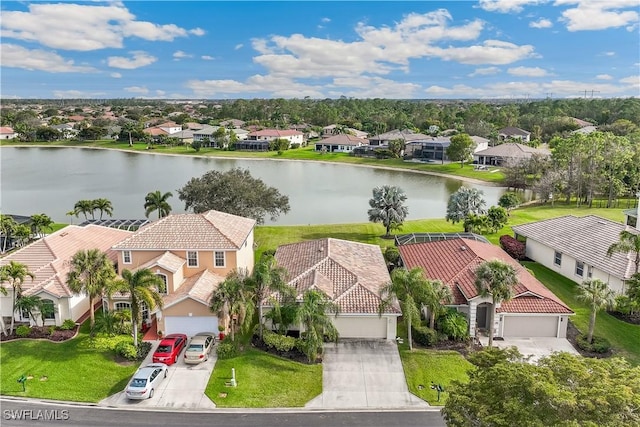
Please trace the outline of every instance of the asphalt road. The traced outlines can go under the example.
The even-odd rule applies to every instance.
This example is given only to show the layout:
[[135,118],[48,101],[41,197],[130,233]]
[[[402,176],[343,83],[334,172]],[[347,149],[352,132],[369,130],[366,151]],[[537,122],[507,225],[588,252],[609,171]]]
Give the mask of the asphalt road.
[[446,427],[439,411],[410,410],[406,411],[340,411],[336,412],[324,411],[308,411],[276,410],[268,412],[245,412],[226,410],[203,412],[192,411],[186,412],[179,412],[140,410],[129,410],[70,404],[57,404],[28,400],[0,399],[1,416],[0,423],[3,427],[34,426],[49,426],[116,427],[151,426],[225,427],[229,426],[238,427],[369,427]]

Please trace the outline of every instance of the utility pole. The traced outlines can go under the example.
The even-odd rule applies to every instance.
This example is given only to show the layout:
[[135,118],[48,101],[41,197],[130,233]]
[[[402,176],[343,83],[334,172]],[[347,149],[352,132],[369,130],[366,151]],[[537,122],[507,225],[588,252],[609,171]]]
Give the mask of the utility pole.
[[600,91],[595,90],[591,90],[591,98],[593,98],[594,93],[600,93]]

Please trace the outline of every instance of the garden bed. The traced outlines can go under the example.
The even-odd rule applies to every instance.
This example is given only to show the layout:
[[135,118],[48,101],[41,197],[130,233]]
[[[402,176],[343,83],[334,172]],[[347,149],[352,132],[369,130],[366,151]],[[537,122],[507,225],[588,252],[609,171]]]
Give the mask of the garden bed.
[[572,345],[578,353],[584,357],[599,358],[607,358],[612,356],[613,352],[610,350],[605,353],[592,352],[581,349],[577,342],[578,338],[582,334],[573,324],[569,319],[567,327],[567,339]]
[[0,342],[5,342],[20,339],[39,339],[57,342],[63,342],[75,337],[78,331],[78,326],[76,325],[73,329],[67,330],[63,330],[56,328],[52,330],[50,326],[39,327],[37,326],[31,327],[28,336],[18,336],[15,329],[12,334],[0,334]]
[[608,315],[609,314],[614,317],[627,323],[633,324],[636,325],[640,325],[640,313],[629,314],[625,314],[615,311],[608,311]]
[[[289,351],[279,351],[273,348],[269,347],[255,334],[252,338],[251,343],[252,347],[256,348],[270,354],[286,359],[305,364],[311,364],[308,359],[306,355],[296,349],[293,349]],[[322,360],[321,356],[319,356],[317,362],[321,362]]]

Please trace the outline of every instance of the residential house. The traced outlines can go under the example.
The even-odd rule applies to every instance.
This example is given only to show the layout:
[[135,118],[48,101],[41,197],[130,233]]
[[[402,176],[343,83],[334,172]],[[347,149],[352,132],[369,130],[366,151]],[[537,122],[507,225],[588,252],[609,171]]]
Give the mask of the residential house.
[[[130,236],[111,247],[118,255],[118,274],[125,269],[133,271],[144,268],[148,268],[163,279],[164,285],[160,290],[165,306],[152,312],[147,309],[143,310],[143,319],[148,324],[156,318],[158,330],[167,334],[180,332],[189,335],[204,331],[217,331],[219,317],[209,310],[210,299],[215,289],[232,270],[251,272],[254,265],[254,234],[255,220],[212,210],[201,214],[173,214],[143,226]],[[109,309],[121,309],[129,307],[128,295],[115,295],[110,302],[105,301]]]
[[15,132],[13,128],[5,126],[1,127],[0,128],[0,140],[13,139],[17,138],[17,133]]
[[640,220],[639,222],[640,214],[640,191],[635,195],[639,198],[637,206],[635,208],[624,210],[623,213],[625,217],[625,224],[630,227],[640,230]]
[[74,125],[70,123],[62,123],[64,124],[53,125],[49,127],[56,130],[60,133],[60,137],[63,139],[70,139],[74,138],[78,135],[79,131],[78,129],[74,128]]
[[[425,161],[450,161],[446,153],[446,152],[451,142],[451,137],[446,137],[428,137],[424,139],[417,140],[407,143],[405,147],[404,159],[417,159]],[[489,139],[476,136],[469,137],[474,141],[475,144],[473,152],[475,153],[488,148]]]
[[207,125],[202,128],[194,131],[193,134],[193,142],[200,142],[211,143],[215,141],[214,135],[220,127],[218,126],[213,126]]
[[397,129],[392,131],[369,137],[369,141],[370,145],[375,146],[389,145],[389,141],[401,140],[405,143],[409,143],[413,141],[422,140],[432,138],[428,135],[425,135],[420,133],[416,133],[411,130],[406,129],[404,130],[399,130]]
[[549,150],[540,149],[517,143],[504,143],[474,153],[474,163],[482,165],[489,165],[500,166],[509,162],[528,159],[535,155],[548,157],[550,154]]
[[[299,302],[305,291],[313,289],[320,291],[339,307],[338,315],[331,314],[331,319],[342,338],[358,338],[394,340],[396,336],[397,320],[401,313],[397,303],[380,313],[381,289],[391,281],[380,246],[330,238],[327,238],[279,246],[274,255],[278,265],[287,271],[287,283],[295,289]],[[270,309],[266,300],[266,310]]]
[[498,130],[498,140],[503,141],[520,140],[523,142],[530,142],[530,137],[531,133],[525,130],[515,127],[509,126],[511,127],[506,127]]
[[369,144],[368,140],[348,134],[339,134],[322,139],[315,143],[315,150],[320,151],[324,150],[327,152],[342,152],[349,153],[356,147]]
[[571,280],[578,282],[593,279],[599,279],[608,284],[611,289],[618,293],[625,293],[625,282],[635,271],[635,253],[617,253],[607,256],[607,249],[619,240],[620,233],[623,229],[640,235],[640,230],[594,215],[579,217],[568,215],[566,216],[524,224],[512,227],[516,238],[526,243],[526,256]]
[[288,140],[290,144],[299,144],[301,147],[303,143],[303,133],[298,131],[289,129],[285,130],[273,129],[265,129],[261,130],[256,130],[249,133],[246,140],[256,141],[263,140],[272,141],[276,139],[284,139]]
[[[422,268],[426,277],[433,280],[440,280],[450,288],[453,296],[453,302],[449,305],[467,316],[470,336],[476,336],[479,331],[486,331],[493,326],[494,337],[549,337],[566,338],[568,316],[574,314],[571,309],[541,283],[522,266],[499,247],[488,243],[466,238],[455,238],[446,240],[406,244],[397,246],[401,256],[401,265],[409,269],[418,267]],[[500,260],[514,267],[517,273],[518,283],[514,290],[514,296],[511,300],[496,304],[494,325],[489,324],[493,302],[491,297],[482,297],[475,286],[475,270],[481,263],[492,260]]]
[[[0,259],[0,265],[5,265],[13,261],[19,262],[26,265],[29,271],[36,275],[32,282],[28,276],[22,286],[24,296],[38,296],[53,308],[53,312],[44,319],[45,325],[55,325],[59,326],[67,319],[78,321],[89,309],[89,301],[87,296],[73,294],[66,284],[67,275],[70,270],[70,261],[74,254],[81,250],[98,249],[106,253],[109,258],[115,263],[118,254],[111,250],[111,246],[130,236],[132,232],[95,225],[89,225],[85,226],[69,225],[60,230],[38,240]],[[11,319],[12,301],[12,289],[7,288],[9,296],[0,296],[0,313],[5,323]],[[31,322],[28,313],[14,313],[16,321]]]
[[[338,130],[338,125],[332,124],[332,125],[326,126],[322,129],[321,138],[328,138],[340,134]],[[344,128],[345,133],[350,134],[359,138],[365,139],[368,137],[368,133],[366,132],[351,128]]]
[[237,119],[229,119],[221,122],[220,121],[220,126],[236,128],[242,128],[245,124],[245,122],[241,120]]
[[177,124],[174,122],[164,122],[166,123],[159,124],[154,127],[164,130],[167,134],[171,135],[175,133],[179,132],[183,130],[181,125]]

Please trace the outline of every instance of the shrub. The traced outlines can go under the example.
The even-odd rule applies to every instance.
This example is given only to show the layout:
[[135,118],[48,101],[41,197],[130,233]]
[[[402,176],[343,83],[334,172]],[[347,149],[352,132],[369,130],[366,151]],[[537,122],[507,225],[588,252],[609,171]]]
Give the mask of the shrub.
[[460,341],[468,338],[468,323],[464,315],[455,310],[452,309],[447,311],[444,315],[439,318],[437,326],[441,333],[445,335],[452,340],[458,340]]
[[115,347],[114,351],[119,355],[125,358],[125,359],[133,361],[137,359],[138,355],[138,351],[132,342],[120,341]]
[[49,335],[53,335],[56,330],[56,327],[54,326],[49,326],[48,329]]
[[227,359],[235,357],[238,353],[238,349],[237,344],[229,339],[225,338],[217,347],[217,355],[219,359]]
[[291,143],[290,148],[292,149],[296,149],[300,147],[300,143]]
[[390,265],[397,266],[399,262],[400,258],[400,254],[398,248],[395,246],[390,246],[385,249],[384,253],[384,257],[388,265]]
[[597,353],[607,353],[611,348],[611,344],[607,339],[602,337],[594,336],[592,341],[590,344],[587,340],[587,335],[581,335],[577,337],[577,344],[579,348],[585,351]]
[[501,247],[513,258],[517,260],[524,260],[526,256],[526,247],[524,243],[519,241],[511,236],[507,235],[502,235],[499,240]]
[[418,344],[422,346],[428,347],[434,345],[437,341],[437,335],[436,331],[425,326],[421,325],[412,326],[412,339]]
[[75,328],[76,327],[76,323],[71,319],[66,319],[62,324],[60,327],[60,330],[71,330]]
[[31,328],[29,326],[23,325],[21,325],[17,327],[15,332],[18,337],[24,338],[29,336],[31,332]]
[[296,347],[296,338],[282,335],[269,331],[265,330],[263,333],[263,340],[266,346],[274,349],[281,352],[286,352],[290,351]]
[[515,193],[509,192],[502,195],[499,200],[498,203],[499,206],[504,208],[508,211],[516,207],[521,203],[521,198]]
[[132,343],[132,339],[130,335],[125,335],[109,336],[100,334],[90,339],[90,346],[98,350],[111,350],[115,351],[116,347],[122,342],[128,342]]
[[150,351],[152,347],[151,343],[146,341],[142,341],[138,346],[137,351],[137,360],[143,360],[147,355]]

